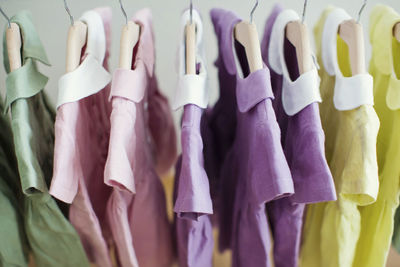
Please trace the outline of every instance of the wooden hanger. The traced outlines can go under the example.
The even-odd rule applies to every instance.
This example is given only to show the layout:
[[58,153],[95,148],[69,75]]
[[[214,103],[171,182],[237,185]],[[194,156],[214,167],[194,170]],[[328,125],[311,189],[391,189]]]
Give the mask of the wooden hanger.
[[310,43],[308,31],[306,25],[299,20],[297,21],[293,21],[288,23],[286,27],[285,33],[286,37],[291,44],[295,47],[298,66],[300,75],[311,70],[313,67],[313,62]]
[[80,21],[76,21],[70,27],[68,33],[67,41],[66,62],[66,73],[71,72],[75,70],[79,66],[81,58],[82,49],[87,41],[87,25]]
[[15,23],[9,23],[10,27],[7,28],[6,33],[6,40],[8,55],[10,67],[10,72],[14,71],[22,66],[21,51],[22,44],[22,40],[19,26]]
[[87,41],[87,26],[84,22],[78,21],[74,22],[74,19],[67,4],[66,0],[64,0],[64,7],[69,16],[71,25],[68,32],[67,42],[66,61],[66,73],[71,72],[79,66],[81,58],[82,49]]
[[121,10],[125,18],[125,24],[122,29],[120,43],[119,66],[120,68],[127,69],[132,69],[133,51],[136,44],[138,43],[140,35],[140,25],[132,21],[128,21],[126,13],[121,0],[119,0]]
[[196,74],[196,27],[194,23],[189,21],[185,27],[185,56],[186,74]]
[[339,29],[339,35],[347,45],[349,50],[350,64],[352,76],[366,72],[365,56],[365,52],[363,30],[362,25],[356,22],[355,20],[351,19],[344,22],[340,24]]
[[400,22],[398,22],[398,24],[397,22],[393,28],[393,35],[399,43],[400,41]]
[[234,36],[237,41],[244,47],[246,55],[250,70],[251,73],[255,71],[263,68],[263,60],[262,60],[260,44],[257,30],[256,26],[253,22],[253,14],[255,10],[258,5],[258,0],[257,1],[251,12],[250,17],[251,17],[250,22],[242,21],[235,25],[234,30]]
[[119,67],[125,69],[132,69],[133,52],[135,45],[138,43],[140,34],[140,26],[136,23],[132,21],[128,21],[126,25],[123,26],[121,34],[120,45],[119,63]]
[[347,20],[339,25],[339,35],[347,45],[348,47],[350,61],[350,65],[352,76],[366,72],[365,53],[364,41],[363,28],[360,22],[361,15],[367,3],[367,0],[364,0],[362,5],[358,13],[357,22],[353,19]]
[[296,51],[296,55],[299,72],[300,75],[311,70],[313,67],[313,62],[310,43],[307,26],[304,23],[307,6],[308,1],[306,0],[304,2],[302,14],[302,20],[294,21],[288,23],[285,30],[285,35],[289,42],[295,47]]
[[22,66],[21,51],[22,44],[22,40],[19,27],[18,24],[14,23],[11,22],[10,19],[0,6],[0,12],[4,17],[7,20],[8,26],[6,30],[6,43],[10,68],[10,72],[14,71]]
[[185,64],[186,74],[196,74],[196,26],[193,22],[192,16],[193,6],[192,0],[190,2],[190,21],[186,24],[185,29]]

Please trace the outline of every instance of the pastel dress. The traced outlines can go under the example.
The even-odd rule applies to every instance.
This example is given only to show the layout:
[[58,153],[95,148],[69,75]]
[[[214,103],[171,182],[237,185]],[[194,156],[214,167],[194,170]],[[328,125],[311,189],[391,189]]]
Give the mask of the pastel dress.
[[11,122],[14,147],[20,182],[19,188],[23,193],[23,202],[22,209],[25,231],[36,266],[46,267],[55,266],[89,266],[88,261],[79,238],[75,230],[64,216],[56,202],[51,196],[48,191],[52,176],[54,133],[54,124],[55,114],[43,90],[49,79],[37,69],[37,63],[41,62],[49,66],[49,63],[42,44],[32,21],[32,14],[26,11],[22,11],[11,18],[11,22],[17,23],[20,29],[22,42],[21,55],[22,66],[10,72],[6,41],[6,36],[3,37],[3,44],[4,65],[7,73],[6,84],[6,103],[4,112],[11,111]]
[[[141,9],[133,16],[132,21],[140,25],[140,37],[133,51],[132,69],[118,69],[114,72],[110,97],[112,103],[110,139],[107,159],[104,172],[104,182],[114,188],[106,206],[106,213],[116,247],[119,264],[125,267],[131,266],[150,267],[166,267],[171,266],[174,254],[172,236],[172,226],[168,220],[164,190],[157,172],[157,162],[161,159],[156,153],[169,154],[164,151],[172,148],[172,152],[177,150],[170,145],[176,144],[174,124],[172,122],[172,111],[164,97],[160,99],[161,94],[157,85],[157,78],[154,71],[155,49],[152,20],[150,9]],[[170,138],[167,143],[165,139],[157,140],[160,136],[158,132],[163,132]],[[150,122],[154,125],[159,125],[164,128],[151,128]],[[164,169],[171,168],[163,161]]]
[[399,204],[400,176],[400,167],[398,163],[400,156],[400,138],[398,134],[400,127],[400,103],[399,99],[400,89],[400,44],[393,36],[393,28],[400,20],[400,15],[390,7],[379,5],[372,10],[370,18],[370,40],[372,47],[372,57],[370,63],[370,72],[374,79],[375,109],[381,122],[377,142],[377,150],[380,186],[377,201],[372,205],[360,208],[361,220],[361,232],[357,247],[355,260],[353,266],[372,267],[381,267],[385,266],[390,247],[394,224],[395,211]]
[[[178,53],[178,83],[174,99],[174,109],[183,108],[181,127],[181,139],[182,153],[176,166],[174,198],[175,224],[175,233],[179,266],[184,267],[212,267],[214,244],[211,216],[213,209],[208,178],[204,167],[203,144],[200,128],[203,111],[208,105],[208,90],[205,54],[203,44],[203,24],[199,13],[194,9],[190,15],[190,10],[186,10],[181,16],[181,40]],[[196,27],[196,74],[186,74],[185,67],[185,27],[191,18]]]
[[376,140],[379,127],[379,120],[373,108],[373,81],[371,76],[366,73],[351,76],[348,50],[347,46],[337,33],[340,23],[352,18],[342,9],[330,7],[324,11],[314,29],[315,38],[317,43],[317,55],[320,68],[322,105],[320,103],[320,112],[322,124],[326,137],[325,147],[327,160],[333,176],[336,188],[338,200],[334,202],[312,204],[307,209],[303,231],[303,239],[300,260],[300,266],[308,267],[335,266],[347,267],[352,265],[354,260],[357,242],[360,237],[361,225],[361,215],[358,207],[369,205],[376,200],[379,186],[376,153]]
[[11,126],[9,118],[4,112],[3,105],[3,99],[0,98],[0,158],[0,239],[7,242],[0,242],[0,266],[17,266],[19,267],[28,266],[29,246],[28,240],[25,232],[23,216],[22,195],[20,188],[20,184],[18,175],[17,162],[15,157]]
[[220,240],[228,248],[232,249],[232,266],[271,266],[271,243],[268,230],[269,226],[264,204],[275,199],[293,194],[293,183],[280,141],[280,132],[272,105],[273,95],[270,82],[269,70],[265,67],[250,74],[246,66],[244,50],[234,46],[234,27],[241,20],[235,13],[221,9],[212,9],[211,16],[220,46],[224,48],[218,64],[225,64],[224,68],[234,77],[236,84],[231,90],[236,90],[236,103],[235,110],[237,122],[233,143],[228,152],[221,168],[221,188],[225,189],[221,193],[219,229],[224,234]]
[[111,193],[111,187],[104,184],[104,168],[107,156],[109,139],[111,105],[109,101],[111,75],[108,71],[108,61],[111,37],[110,30],[111,8],[105,7],[87,11],[80,18],[88,27],[87,41],[78,67],[71,72],[64,74],[59,80],[59,86],[57,108],[57,115],[55,125],[54,170],[50,192],[53,196],[62,201],[70,204],[69,219],[78,232],[90,261],[98,266],[108,267],[112,266],[109,247],[112,243],[111,234],[106,216],[106,205]]
[[325,138],[321,123],[318,104],[321,100],[319,89],[319,79],[316,67],[300,75],[299,73],[295,49],[285,37],[285,28],[290,21],[296,21],[301,20],[295,11],[287,9],[285,10],[277,4],[273,9],[267,21],[262,42],[263,60],[268,63],[271,73],[271,83],[275,98],[273,105],[281,131],[281,141],[294,183],[295,194],[289,197],[283,198],[267,203],[267,212],[271,226],[273,239],[274,262],[276,267],[293,267],[298,266],[298,261],[301,237],[304,210],[306,204],[336,200],[336,192],[331,173],[325,158],[324,142]]

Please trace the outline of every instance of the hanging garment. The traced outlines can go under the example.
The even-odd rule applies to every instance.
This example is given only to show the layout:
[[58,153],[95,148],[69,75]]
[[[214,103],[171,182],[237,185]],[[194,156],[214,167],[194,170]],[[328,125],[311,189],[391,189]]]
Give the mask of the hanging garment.
[[19,267],[28,266],[28,262],[29,246],[24,227],[22,200],[22,196],[20,192],[20,184],[18,181],[18,173],[16,160],[14,150],[11,127],[8,116],[3,113],[3,99],[0,98],[0,158],[0,240],[4,241],[0,243],[0,266],[17,266]]
[[234,50],[234,27],[240,20],[234,13],[220,9],[212,9],[211,15],[222,52],[216,66],[226,69],[237,84],[229,90],[236,90],[236,103],[235,110],[237,122],[236,129],[229,129],[235,131],[234,141],[224,161],[221,171],[221,200],[219,209],[220,223],[219,228],[224,234],[221,241],[224,246],[223,248],[232,248],[232,266],[270,266],[270,243],[268,230],[269,226],[265,210],[265,203],[293,193],[293,184],[290,173],[280,142],[280,132],[272,105],[273,94],[271,89],[269,71],[266,67],[249,74],[244,72],[244,79],[239,72],[239,59],[246,60],[244,50]]
[[347,267],[352,266],[355,254],[356,244],[360,236],[361,218],[358,208],[373,203],[376,199],[379,185],[376,155],[376,139],[379,126],[379,121],[373,107],[372,78],[368,73],[351,76],[348,50],[347,46],[338,34],[339,25],[344,21],[352,18],[342,9],[336,8],[328,8],[322,14],[314,30],[317,46],[319,64],[321,68],[319,73],[321,78],[321,93],[323,101],[320,107],[320,112],[322,124],[326,137],[325,147],[327,160],[333,176],[338,196],[338,201],[310,205],[307,210],[305,219],[300,261],[300,265],[304,267],[336,266]]
[[274,262],[276,267],[293,267],[297,266],[301,236],[303,216],[305,204],[336,200],[336,194],[332,176],[325,158],[324,141],[324,134],[320,120],[318,104],[321,100],[319,89],[319,79],[316,67],[304,74],[299,74],[295,49],[285,37],[285,29],[288,22],[301,20],[293,10],[285,10],[279,5],[275,5],[267,21],[262,44],[263,58],[268,64],[271,74],[271,85],[275,97],[273,105],[281,132],[281,141],[291,172],[294,184],[295,194],[289,197],[280,199],[267,203],[267,211],[274,241]]
[[[170,144],[176,144],[174,126],[170,107],[164,99],[156,99],[161,96],[154,71],[154,64],[155,56],[152,17],[150,10],[144,9],[137,12],[132,20],[140,25],[140,37],[133,54],[133,70],[119,69],[114,73],[110,97],[112,102],[110,144],[105,169],[105,183],[115,188],[107,204],[107,215],[117,248],[119,261],[122,266],[161,267],[171,266],[173,257],[172,228],[168,221],[166,210],[165,196],[160,179],[155,170],[156,165],[155,158],[157,153],[165,154],[164,150],[172,148]],[[162,125],[166,128],[156,130],[167,133],[170,138],[169,142],[156,140],[161,135],[153,133],[150,127],[150,120],[155,125]],[[169,169],[171,166],[164,165],[165,169]],[[161,109],[164,113],[159,113]]]
[[[219,98],[212,108],[209,108],[204,111],[201,122],[201,134],[203,138],[204,147],[203,149],[205,170],[209,179],[211,195],[213,202],[214,211],[218,211],[220,192],[225,189],[220,187],[220,172],[227,153],[233,143],[234,139],[237,120],[235,108],[236,106],[236,94],[235,90],[236,84],[236,76],[227,70],[222,61],[227,48],[231,50],[231,45],[225,46],[229,40],[224,40],[230,37],[227,33],[221,32],[220,28],[214,28],[218,38],[218,45],[219,57],[215,63],[218,72],[219,92]],[[223,230],[218,234],[221,238],[219,242],[219,247],[221,251],[226,249],[229,245],[225,242],[220,242],[227,239],[228,232]],[[223,20],[223,17],[213,16],[213,24],[217,24],[219,20]],[[229,222],[231,216],[221,217],[217,215],[220,219]]]
[[111,76],[108,71],[108,59],[110,43],[111,8],[99,8],[84,13],[80,20],[87,24],[88,30],[86,47],[80,64],[77,69],[62,76],[59,81],[59,90],[55,128],[54,174],[52,182],[50,193],[55,197],[66,203],[73,203],[70,207],[69,218],[79,234],[90,261],[95,263],[99,266],[107,267],[112,266],[109,254],[108,241],[111,235],[106,217],[106,204],[111,192],[111,188],[104,184],[103,177],[104,168],[107,155],[110,126],[109,118],[111,111],[111,106],[108,100]]
[[[38,61],[49,65],[44,49],[32,22],[32,17],[30,13],[23,11],[13,17],[11,21],[17,23],[21,29],[22,43],[21,55],[22,61],[22,67],[10,72],[6,45],[3,46],[4,52],[4,65],[8,74],[6,81],[7,93],[5,110],[11,109],[13,136],[21,184],[24,195],[23,214],[26,232],[36,265],[41,267],[52,266],[88,266],[88,262],[79,238],[74,229],[62,214],[54,199],[49,195],[48,190],[52,174],[54,131],[53,127],[55,116],[54,111],[50,106],[43,89],[49,79],[39,72],[36,65]],[[5,35],[3,39],[6,42]]]
[[377,149],[380,187],[377,200],[374,204],[360,208],[361,220],[361,231],[357,246],[354,267],[385,267],[388,253],[389,253],[394,219],[395,210],[399,204],[399,194],[400,168],[397,161],[400,156],[400,139],[397,131],[400,130],[400,102],[398,97],[400,90],[400,57],[400,45],[393,37],[393,28],[397,22],[400,22],[400,15],[387,6],[380,5],[374,8],[371,14],[370,40],[372,45],[372,56],[370,64],[370,72],[374,78],[374,85],[375,109],[381,122],[377,142]]
[[[190,10],[186,10],[183,14],[181,20],[181,35],[182,39],[179,48],[179,79],[174,101],[174,109],[183,108],[183,113],[181,131],[182,154],[177,163],[175,182],[175,203],[174,210],[177,215],[175,221],[175,228],[179,266],[184,267],[212,267],[213,253],[214,246],[212,225],[210,215],[213,211],[208,178],[204,168],[203,143],[200,131],[201,119],[202,114],[208,103],[208,90],[206,82],[207,77],[203,43],[203,24],[199,13],[194,9],[190,15]],[[196,56],[197,74],[185,74],[185,26],[192,20],[196,27]]]
[[400,208],[398,207],[397,207],[394,218],[394,226],[392,238],[392,244],[398,253],[400,253]]

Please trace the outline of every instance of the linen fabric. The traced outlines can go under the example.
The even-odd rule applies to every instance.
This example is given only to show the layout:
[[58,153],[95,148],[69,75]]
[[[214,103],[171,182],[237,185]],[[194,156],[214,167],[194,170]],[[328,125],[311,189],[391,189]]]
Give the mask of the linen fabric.
[[53,198],[49,195],[48,190],[52,175],[54,132],[54,124],[55,114],[42,90],[49,79],[37,70],[37,61],[49,65],[44,49],[32,21],[32,15],[25,10],[12,17],[11,22],[17,23],[21,31],[22,43],[21,55],[22,67],[10,72],[5,34],[3,38],[3,44],[4,65],[7,72],[6,85],[7,93],[5,111],[11,108],[11,118],[12,132],[18,166],[18,171],[20,179],[20,185],[24,194],[22,208],[25,230],[34,259],[37,266],[88,266],[88,261],[77,233],[64,216]]
[[[108,149],[110,126],[109,118],[111,111],[111,106],[108,100],[111,76],[108,72],[108,61],[110,41],[111,8],[105,7],[86,11],[79,20],[87,24],[88,30],[86,48],[81,59],[81,63],[77,69],[62,76],[59,81],[60,94],[55,125],[54,171],[50,192],[53,196],[67,203],[71,203],[69,214],[69,219],[76,229],[81,239],[89,260],[99,266],[107,267],[112,265],[109,252],[109,245],[112,239],[106,216],[106,205],[111,193],[111,188],[104,184],[103,175]],[[89,60],[94,68],[87,72],[81,71]],[[91,84],[91,86],[83,88],[79,84]],[[101,83],[93,81],[102,81]]]
[[[298,261],[304,208],[304,204],[336,200],[336,192],[331,173],[325,158],[324,135],[319,115],[319,109],[318,104],[321,100],[319,92],[319,80],[316,68],[303,74],[299,74],[295,49],[285,37],[285,29],[288,22],[301,19],[293,10],[285,10],[279,5],[275,5],[266,23],[261,47],[264,61],[270,66],[272,89],[275,97],[273,105],[279,126],[281,130],[281,141],[294,183],[295,194],[289,197],[280,199],[267,203],[267,209],[274,241],[274,262],[277,267],[291,267],[298,266]],[[279,52],[275,52],[277,47]]]
[[[350,16],[342,9],[331,7],[324,11],[314,29],[315,38],[317,43],[317,55],[321,68],[319,72],[321,79],[321,93],[323,101],[320,107],[320,112],[322,124],[326,137],[325,148],[326,157],[334,179],[338,200],[334,202],[320,203],[308,206],[303,230],[303,241],[300,258],[300,265],[309,267],[318,266],[353,266],[357,242],[360,237],[361,219],[359,207],[368,205],[376,201],[379,184],[376,151],[376,140],[379,127],[379,120],[373,108],[371,99],[363,98],[366,102],[362,103],[358,102],[359,98],[353,98],[354,102],[346,110],[342,110],[335,100],[336,91],[350,91],[357,87],[362,87],[357,92],[372,90],[371,86],[365,87],[367,83],[359,82],[355,84],[351,73],[347,46],[337,33],[340,24]],[[333,35],[337,37],[328,43],[325,37]],[[358,74],[366,79],[370,79],[368,74]]]
[[394,226],[392,238],[392,244],[396,251],[400,253],[400,232],[399,234],[400,228],[400,209],[397,207],[394,218]]
[[379,181],[380,185],[377,201],[371,205],[360,208],[361,220],[361,232],[357,245],[356,254],[353,266],[380,267],[386,266],[386,262],[390,247],[393,230],[395,211],[399,204],[399,185],[400,169],[397,163],[400,155],[400,140],[396,132],[400,125],[399,101],[398,96],[400,89],[399,61],[400,45],[393,37],[392,29],[396,23],[400,22],[400,15],[390,7],[379,5],[372,10],[370,18],[370,28],[369,35],[372,48],[372,56],[369,70],[374,78],[375,109],[381,122],[377,140],[377,152],[379,171]]
[[220,249],[232,248],[232,266],[270,266],[270,250],[271,244],[268,233],[268,220],[265,211],[265,203],[293,193],[293,184],[290,173],[280,142],[280,132],[272,105],[273,95],[270,84],[269,70],[265,67],[252,73],[248,73],[248,68],[242,68],[243,78],[239,72],[238,63],[245,59],[244,50],[235,49],[233,36],[234,26],[242,20],[233,13],[222,9],[212,9],[211,15],[221,52],[217,61],[217,67],[225,69],[236,82],[228,90],[235,90],[236,104],[234,108],[237,123],[235,129],[229,129],[235,131],[232,145],[228,151],[221,170],[221,201],[219,209],[219,228],[221,232]]
[[177,163],[175,175],[174,210],[177,215],[175,218],[175,228],[179,266],[202,267],[212,266],[214,243],[211,219],[209,215],[213,214],[213,210],[208,179],[204,166],[203,143],[200,129],[203,110],[207,105],[208,89],[205,82],[207,78],[205,66],[204,49],[202,41],[202,21],[199,13],[195,10],[192,11],[192,20],[196,27],[196,56],[197,74],[185,74],[185,43],[184,32],[185,26],[190,20],[190,10],[186,10],[182,15],[181,22],[181,41],[179,45],[178,64],[179,73],[177,90],[175,96],[175,103],[179,103],[179,106],[183,106],[183,111],[181,131],[181,136],[182,154]]
[[0,97],[0,128],[2,129],[0,132],[0,212],[2,215],[0,218],[0,239],[8,241],[0,243],[0,266],[28,266],[29,245],[24,227],[22,200],[22,195],[20,191],[20,186],[12,136],[11,124],[7,115],[3,114],[3,99]]
[[[140,25],[141,34],[133,55],[133,69],[117,69],[114,75],[110,97],[112,102],[110,144],[104,174],[105,183],[114,187],[112,194],[107,204],[107,215],[116,245],[120,266],[165,267],[172,265],[173,256],[172,229],[167,217],[165,194],[159,177],[156,171],[156,163],[157,153],[166,153],[163,151],[172,147],[168,144],[176,144],[172,120],[171,110],[168,104],[161,96],[154,71],[154,59],[155,55],[152,16],[150,10],[144,8],[135,14],[132,21]],[[153,133],[150,127],[150,121],[155,125],[164,124],[162,131],[169,133],[170,140],[157,142],[156,138],[161,136]],[[164,165],[168,169],[172,166]],[[161,127],[156,129],[161,131]]]

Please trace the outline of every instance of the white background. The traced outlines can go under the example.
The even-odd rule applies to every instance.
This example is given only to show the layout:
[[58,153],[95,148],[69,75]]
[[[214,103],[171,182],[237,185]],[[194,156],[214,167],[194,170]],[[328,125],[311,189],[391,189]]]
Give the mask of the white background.
[[[32,12],[34,21],[52,66],[50,67],[41,66],[42,71],[49,77],[49,83],[45,89],[54,103],[57,96],[57,82],[59,78],[65,71],[65,57],[67,32],[70,24],[69,18],[65,12],[62,0],[1,0],[1,7],[10,16],[26,8]],[[175,90],[176,78],[175,58],[177,49],[180,17],[181,11],[189,5],[189,1],[183,0],[137,0],[133,1],[123,0],[128,17],[132,17],[135,12],[141,8],[148,7],[152,9],[154,20],[154,28],[156,40],[156,71],[162,92],[171,99]],[[210,8],[221,7],[234,11],[247,21],[249,17],[249,13],[255,1],[231,0],[193,0],[194,6],[201,12],[204,22],[204,37],[208,66],[211,96],[211,103],[218,98],[217,75],[213,63],[217,55],[217,43],[209,15]],[[118,63],[120,29],[125,21],[120,10],[118,0],[68,0],[69,8],[76,19],[86,10],[101,6],[110,6],[113,10],[112,33],[112,45],[110,61],[111,72],[117,67]],[[330,5],[342,7],[351,15],[356,17],[363,0],[309,0],[308,7],[305,20],[311,30],[324,8]],[[301,14],[304,0],[279,0],[274,1],[260,0],[260,4],[254,15],[254,19],[258,29],[261,41],[266,18],[275,2],[280,2],[284,7],[293,9]],[[369,15],[372,8],[379,3],[387,4],[400,12],[400,0],[369,0],[360,21],[364,26],[367,62],[369,61],[371,49],[369,43],[368,31],[369,25]],[[6,75],[4,68],[0,68],[0,91],[4,96]],[[399,266],[400,260],[395,260],[392,254],[389,266]],[[177,124],[181,115],[175,111],[175,119]],[[0,61],[3,62],[3,54],[0,52]],[[0,21],[5,26],[5,21],[1,16]]]

